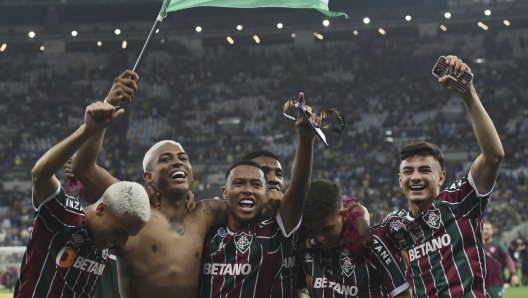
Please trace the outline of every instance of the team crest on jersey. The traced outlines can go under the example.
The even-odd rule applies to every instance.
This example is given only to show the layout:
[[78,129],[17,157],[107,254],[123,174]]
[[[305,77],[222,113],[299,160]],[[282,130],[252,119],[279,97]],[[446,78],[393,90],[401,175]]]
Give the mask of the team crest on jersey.
[[314,254],[310,252],[307,251],[300,255],[301,258],[303,263],[309,263],[307,262],[313,263],[314,261]]
[[495,253],[495,249],[496,251],[495,247],[491,246],[493,247],[490,247],[490,251],[491,253]]
[[424,216],[423,217],[424,221],[431,227],[435,229],[437,229],[440,227],[441,217],[439,208],[434,210],[428,210]]
[[106,259],[108,257],[109,253],[108,249],[104,249],[101,254],[103,259]]
[[342,269],[344,275],[345,275],[348,277],[353,273],[356,265],[355,263],[355,259],[350,258],[349,256],[345,256],[341,255],[340,260],[340,265]]
[[234,238],[235,244],[237,248],[241,253],[245,253],[249,248],[252,241],[253,236],[243,232],[240,234],[235,236]]

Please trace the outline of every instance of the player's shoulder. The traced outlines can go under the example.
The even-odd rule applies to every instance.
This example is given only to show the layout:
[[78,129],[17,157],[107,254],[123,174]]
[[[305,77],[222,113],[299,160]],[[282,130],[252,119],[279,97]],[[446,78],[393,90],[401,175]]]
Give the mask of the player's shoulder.
[[395,210],[386,215],[381,224],[377,226],[379,228],[380,226],[383,227],[390,222],[400,220],[400,221],[406,217],[408,213],[408,209],[399,209]]
[[440,195],[440,196],[443,194],[448,194],[454,192],[460,191],[465,185],[469,185],[469,174],[467,175],[462,177],[453,182],[446,187],[444,189]]

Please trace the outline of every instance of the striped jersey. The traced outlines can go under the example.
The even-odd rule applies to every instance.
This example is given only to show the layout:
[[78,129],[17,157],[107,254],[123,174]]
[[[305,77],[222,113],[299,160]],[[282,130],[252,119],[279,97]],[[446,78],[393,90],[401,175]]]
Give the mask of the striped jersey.
[[401,252],[407,268],[406,275],[417,297],[488,297],[487,290],[485,258],[481,234],[481,217],[489,198],[489,194],[478,194],[470,172],[468,177],[456,181],[439,194],[431,206],[414,218],[409,208],[394,211],[386,216],[382,223],[378,228],[385,232],[388,237]]
[[[212,230],[206,239],[202,256],[202,270],[199,297],[225,297],[229,298],[236,297],[291,297],[292,281],[285,277],[280,283],[275,281],[281,278],[281,270],[294,266],[296,245],[298,238],[298,230],[300,223],[289,234],[285,232],[279,212],[274,217],[256,224],[251,224],[235,232],[229,230],[227,226]],[[282,284],[283,288],[279,288]]]
[[516,275],[516,268],[504,244],[497,240],[493,240],[489,243],[485,243],[484,248],[486,255],[486,264],[490,285],[492,287],[502,287],[504,283],[503,274],[503,266],[506,265],[508,266],[511,273]]
[[33,202],[36,213],[31,238],[27,247],[21,267],[20,276],[15,287],[14,298],[43,297],[70,297],[74,298],[81,297],[91,297],[108,260],[108,250],[97,250],[87,231],[84,227],[85,217],[82,207],[88,206],[88,203],[65,194],[60,185],[55,193],[50,196],[38,206]]
[[358,297],[362,298],[377,297],[387,298],[395,296],[410,287],[400,267],[399,257],[382,232],[371,228],[374,243],[371,248],[362,250],[361,255],[354,257],[348,250],[343,239],[330,250],[324,250],[320,248],[308,249],[301,252],[297,259],[301,271],[299,278],[299,288],[307,288],[310,292],[310,298],[339,298]]

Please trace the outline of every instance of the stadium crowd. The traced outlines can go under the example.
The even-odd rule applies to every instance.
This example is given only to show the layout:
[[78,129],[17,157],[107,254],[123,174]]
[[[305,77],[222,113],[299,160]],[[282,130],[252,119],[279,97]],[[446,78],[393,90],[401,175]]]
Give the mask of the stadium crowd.
[[[203,53],[197,53],[173,42],[158,46],[149,53],[140,71],[139,90],[131,103],[125,105],[126,115],[108,131],[99,162],[119,177],[142,183],[142,169],[138,162],[152,143],[162,139],[178,140],[189,154],[193,165],[204,165],[202,172],[195,173],[195,194],[214,186],[203,182],[213,165],[228,165],[253,149],[264,148],[278,154],[287,168],[291,165],[295,148],[291,143],[297,133],[282,115],[284,101],[303,90],[308,104],[318,111],[328,108],[338,108],[346,119],[346,128],[341,136],[326,132],[330,147],[316,143],[313,179],[330,179],[342,185],[346,197],[355,197],[368,208],[376,222],[391,210],[407,206],[397,180],[399,147],[413,139],[424,139],[434,141],[450,156],[464,155],[463,162],[447,158],[448,183],[467,170],[479,149],[461,101],[455,96],[441,90],[430,70],[440,55],[456,54],[467,62],[475,76],[475,86],[498,130],[507,154],[493,194],[484,216],[504,232],[528,219],[528,151],[527,88],[524,82],[528,67],[525,31],[504,31],[473,34],[447,34],[436,37],[415,37],[360,35],[351,41],[317,42],[312,46],[237,46],[205,47]],[[9,52],[0,54],[0,160],[3,181],[11,179],[29,180],[31,167],[42,153],[81,125],[86,104],[105,98],[113,78],[134,63],[136,50],[103,50],[60,54]],[[24,245],[33,219],[29,191],[0,190],[0,245]]]

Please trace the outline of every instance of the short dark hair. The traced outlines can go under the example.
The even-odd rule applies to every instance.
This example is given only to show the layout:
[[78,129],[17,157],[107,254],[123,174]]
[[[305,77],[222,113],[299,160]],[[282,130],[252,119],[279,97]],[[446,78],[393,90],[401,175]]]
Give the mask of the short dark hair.
[[424,156],[431,156],[440,163],[441,168],[443,168],[444,155],[440,148],[434,144],[424,141],[419,141],[417,142],[413,142],[401,148],[400,153],[400,160],[403,161],[409,158],[417,155]]
[[271,158],[275,159],[280,162],[280,161],[279,157],[275,154],[269,151],[265,150],[262,150],[258,149],[260,150],[255,150],[248,153],[241,158],[240,161],[247,160],[252,160],[255,158],[263,156],[271,157]]
[[310,188],[306,200],[302,217],[304,221],[311,222],[322,219],[331,214],[337,214],[342,205],[342,190],[338,185],[328,180],[317,180],[311,182]]
[[242,165],[246,165],[253,166],[259,169],[264,175],[264,177],[266,176],[261,166],[255,162],[251,160],[241,160],[230,167],[227,171],[225,175],[225,180],[227,183],[227,180],[232,170],[237,167]]

